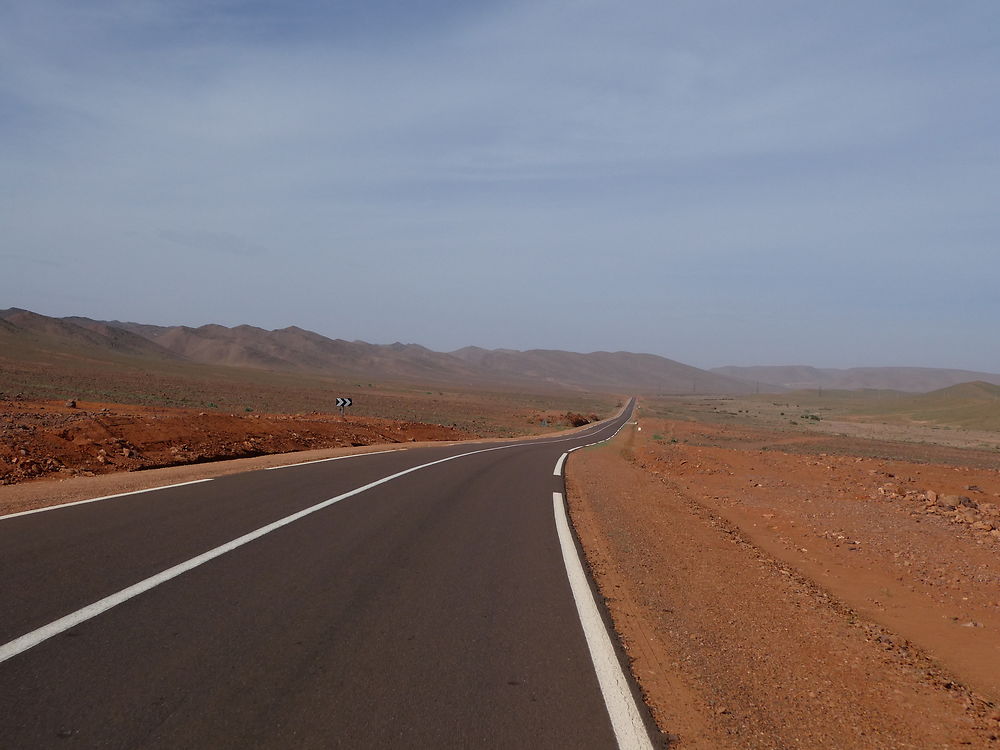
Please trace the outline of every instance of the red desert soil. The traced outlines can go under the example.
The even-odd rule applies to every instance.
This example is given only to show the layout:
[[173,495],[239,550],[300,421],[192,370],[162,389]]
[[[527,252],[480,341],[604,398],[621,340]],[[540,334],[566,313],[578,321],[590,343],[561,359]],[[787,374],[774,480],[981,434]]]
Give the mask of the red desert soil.
[[453,440],[473,437],[452,427],[438,425],[360,417],[343,418],[333,415],[230,414],[171,408],[92,403],[80,403],[71,408],[60,402],[0,402],[0,484],[8,484],[49,475],[71,476],[137,470],[319,448],[437,440]]
[[[874,445],[831,436],[821,441],[796,433],[706,422],[642,419],[640,432],[628,427],[612,445],[573,453],[568,466],[568,494],[573,522],[657,724],[682,748],[1000,748],[1000,488],[997,469],[956,465],[954,450],[948,464],[873,458]],[[896,456],[903,448],[894,443],[886,453]]]
[[[11,485],[0,491],[0,515],[59,503],[287,463],[355,452],[359,447],[464,440],[503,434],[548,432],[598,419],[598,415],[535,409],[509,410],[502,421],[492,413],[481,434],[446,425],[390,419],[318,413],[304,414],[239,414],[157,406],[83,402],[0,400],[0,485]],[[480,413],[472,403],[453,414],[474,422]],[[484,403],[486,411],[496,407]]]

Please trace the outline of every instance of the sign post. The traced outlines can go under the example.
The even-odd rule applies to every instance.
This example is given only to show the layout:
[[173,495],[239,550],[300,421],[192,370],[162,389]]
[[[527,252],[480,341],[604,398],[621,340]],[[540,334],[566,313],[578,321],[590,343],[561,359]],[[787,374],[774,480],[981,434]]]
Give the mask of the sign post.
[[348,397],[338,397],[336,400],[336,405],[340,408],[341,416],[344,416],[346,407],[352,406],[352,399]]

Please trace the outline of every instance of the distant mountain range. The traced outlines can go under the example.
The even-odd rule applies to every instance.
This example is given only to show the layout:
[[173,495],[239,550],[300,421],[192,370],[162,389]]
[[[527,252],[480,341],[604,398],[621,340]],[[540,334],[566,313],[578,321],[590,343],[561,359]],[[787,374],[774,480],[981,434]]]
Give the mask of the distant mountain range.
[[750,381],[760,381],[791,390],[802,390],[823,388],[830,390],[850,390],[873,389],[923,393],[973,381],[977,381],[1000,385],[1000,374],[962,370],[912,367],[878,367],[839,369],[802,366],[752,366],[748,367],[728,366],[712,369],[714,373],[728,377]]
[[488,350],[472,346],[450,352],[436,352],[414,343],[381,345],[331,338],[294,326],[273,331],[250,326],[163,326],[75,317],[55,318],[16,308],[0,310],[0,361],[67,355],[99,360],[124,358],[152,369],[159,362],[181,367],[185,363],[317,374],[370,381],[460,385],[479,387],[555,388],[604,392],[662,394],[742,394],[804,389],[883,389],[921,393],[972,381],[1000,384],[999,374],[932,368],[880,368],[824,369],[802,366],[748,367],[723,367],[708,371],[655,355],[624,352],[577,353],[555,350]]
[[553,350],[487,350],[472,346],[449,353],[436,352],[415,344],[374,345],[366,342],[332,339],[295,326],[271,331],[251,326],[160,326],[118,321],[100,321],[82,317],[53,318],[17,308],[0,311],[0,357],[30,357],[40,352],[64,352],[95,359],[123,357],[142,360],[146,367],[155,368],[157,362],[202,364],[320,374],[385,382],[434,383],[483,387],[553,388],[608,392],[673,393],[749,393],[757,390],[757,384],[706,371],[655,355],[620,352],[577,353]]

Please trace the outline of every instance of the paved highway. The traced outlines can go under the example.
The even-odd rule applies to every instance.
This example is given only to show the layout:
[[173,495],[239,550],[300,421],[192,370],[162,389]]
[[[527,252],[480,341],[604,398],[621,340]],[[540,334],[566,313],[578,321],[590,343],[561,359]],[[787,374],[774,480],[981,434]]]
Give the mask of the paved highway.
[[611,437],[631,415],[631,401],[621,415],[575,435],[520,442],[464,444],[369,454],[221,477],[207,481],[0,518],[0,748],[294,748],[441,747],[650,748],[649,719],[624,674],[565,521],[562,470],[566,452]]

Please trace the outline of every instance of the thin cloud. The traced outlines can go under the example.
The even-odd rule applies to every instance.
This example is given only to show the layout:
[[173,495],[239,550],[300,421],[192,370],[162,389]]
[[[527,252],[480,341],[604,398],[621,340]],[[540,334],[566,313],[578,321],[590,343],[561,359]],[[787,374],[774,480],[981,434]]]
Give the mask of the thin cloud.
[[[417,341],[442,350],[472,343],[488,346],[647,350],[703,365],[807,360],[817,365],[862,364],[887,341],[899,343],[885,360],[1000,370],[1000,359],[976,346],[998,311],[985,287],[1000,275],[997,214],[999,54],[992,38],[1000,13],[993,2],[915,3],[672,2],[370,3],[365,4],[38,0],[6,3],[0,15],[0,191],[7,264],[0,295],[23,307],[53,307],[26,294],[70,301],[80,256],[115,271],[93,280],[98,309],[62,312],[151,321],[174,303],[205,322],[221,318],[213,295],[227,295],[226,320],[301,325],[349,339]],[[189,278],[165,300],[130,299],[127,311],[109,308],[116,288],[143,283],[152,269],[170,281],[163,250],[182,268],[212,255],[212,278]],[[38,271],[26,258],[49,260],[66,273],[48,273],[45,284],[21,283]],[[583,306],[595,294],[630,305]],[[913,320],[932,338],[914,345]],[[254,258],[228,273],[226,259]]]
[[247,258],[273,255],[267,248],[240,236],[227,233],[191,230],[165,229],[158,232],[159,237],[178,246],[204,252],[222,253]]

